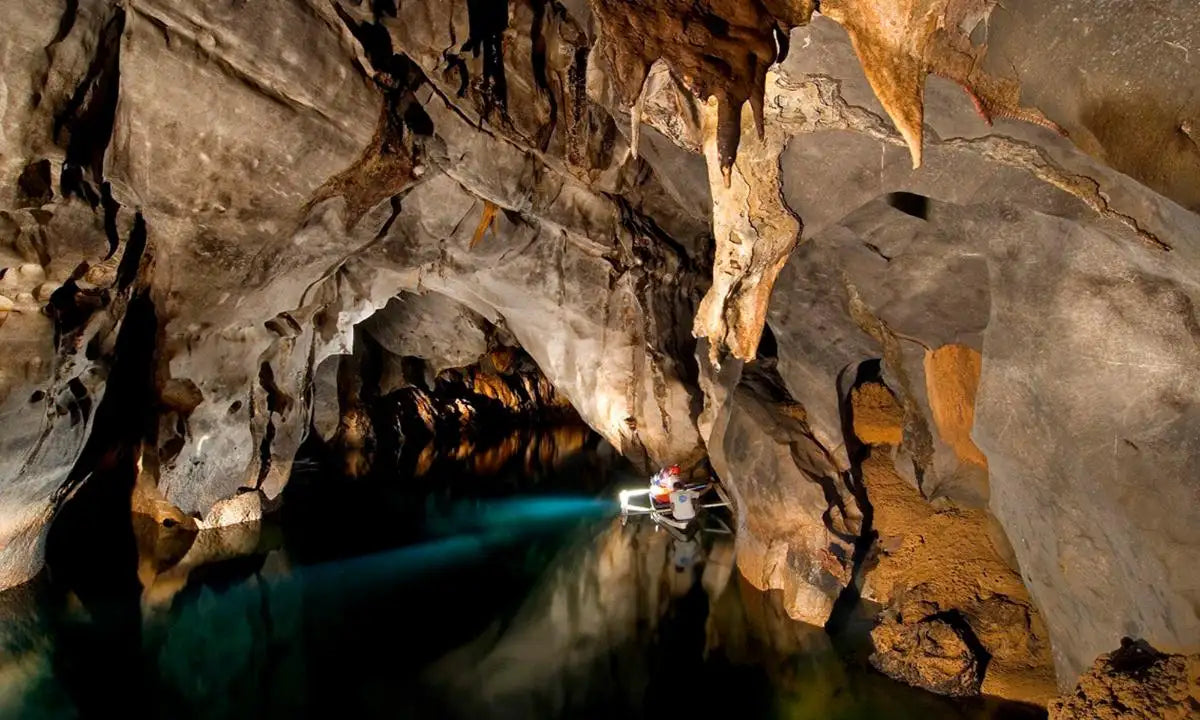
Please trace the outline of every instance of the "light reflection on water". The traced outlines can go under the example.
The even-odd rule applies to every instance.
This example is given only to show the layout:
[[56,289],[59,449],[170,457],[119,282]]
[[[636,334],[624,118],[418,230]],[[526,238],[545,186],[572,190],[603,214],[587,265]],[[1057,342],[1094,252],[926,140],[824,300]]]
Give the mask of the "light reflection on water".
[[[559,494],[409,502],[407,515],[360,504],[355,524],[322,522],[322,512],[301,513],[298,523],[203,532],[171,563],[143,562],[141,666],[128,668],[130,703],[154,717],[191,718],[413,717],[434,718],[646,717],[687,712],[697,716],[817,718],[995,718],[1011,716],[998,706],[954,702],[911,690],[838,657],[823,630],[788,621],[775,598],[749,587],[733,568],[733,544],[715,535],[684,544],[645,525],[620,526],[611,497]],[[41,598],[1,595],[0,717],[76,717],[79,691],[60,680],[57,644],[88,627],[89,611],[69,601],[57,618],[48,618]],[[586,454],[555,471],[628,477],[628,469]],[[367,546],[346,534],[367,526],[376,534]],[[327,552],[317,559],[302,550],[315,543]],[[318,509],[338,514],[347,508],[327,503]],[[570,486],[572,477],[558,477],[549,486]],[[376,549],[389,529],[395,544]]]

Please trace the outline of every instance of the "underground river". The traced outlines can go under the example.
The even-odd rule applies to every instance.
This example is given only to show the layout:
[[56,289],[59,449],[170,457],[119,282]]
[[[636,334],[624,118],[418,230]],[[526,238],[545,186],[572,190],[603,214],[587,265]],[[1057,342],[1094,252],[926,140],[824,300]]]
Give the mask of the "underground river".
[[281,510],[263,523],[190,534],[135,522],[137,584],[89,586],[79,568],[61,568],[40,583],[3,596],[0,714],[4,717],[69,718],[119,708],[126,717],[221,718],[373,717],[452,718],[654,717],[684,713],[698,717],[962,719],[1043,717],[1042,712],[986,699],[952,700],[910,688],[874,673],[851,639],[832,640],[823,629],[789,621],[776,598],[747,585],[735,568],[732,538],[710,533],[682,542],[646,523],[620,524],[614,491],[645,482],[605,442],[581,428],[519,433],[491,446],[412,459],[390,480],[349,481],[332,476],[314,463],[300,463]]

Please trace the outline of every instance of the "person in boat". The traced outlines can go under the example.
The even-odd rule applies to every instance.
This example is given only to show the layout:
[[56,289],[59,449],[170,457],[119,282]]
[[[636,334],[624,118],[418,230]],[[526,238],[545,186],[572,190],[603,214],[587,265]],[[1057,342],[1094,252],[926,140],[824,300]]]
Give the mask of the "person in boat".
[[670,503],[670,493],[683,485],[682,470],[678,465],[672,465],[661,470],[651,478],[651,495],[655,502],[666,504]]

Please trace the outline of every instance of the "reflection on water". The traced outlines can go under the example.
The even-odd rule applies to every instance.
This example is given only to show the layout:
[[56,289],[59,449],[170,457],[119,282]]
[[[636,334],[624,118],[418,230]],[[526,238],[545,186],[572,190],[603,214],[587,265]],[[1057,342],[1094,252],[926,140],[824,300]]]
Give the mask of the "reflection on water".
[[[143,584],[140,666],[124,668],[132,689],[123,711],[139,707],[147,717],[196,718],[408,717],[441,718],[643,717],[684,711],[709,716],[815,718],[961,718],[1024,717],[1009,708],[945,700],[898,685],[835,653],[823,631],[787,620],[775,599],[743,584],[733,566],[733,547],[718,535],[682,543],[648,525],[620,527],[610,493],[566,493],[573,484],[628,482],[630,476],[613,456],[589,451],[564,460],[535,483],[539,492],[504,496],[481,481],[473,496],[434,497],[399,486],[315,491],[289,498],[290,515],[274,523],[143,543],[139,574]],[[74,686],[89,668],[64,674],[61,647],[77,646],[99,614],[67,595],[51,601],[30,589],[0,596],[0,717],[76,717],[89,694]]]
[[452,447],[441,448],[432,440],[417,453],[412,475],[419,478],[427,475],[439,465],[457,465],[474,476],[482,477],[500,474],[517,459],[527,474],[542,469],[553,470],[581,451],[586,443],[595,437],[585,425],[559,425],[540,428],[522,427],[478,447],[475,440],[465,438]]
[[461,718],[646,717],[683,713],[701,717],[775,717],[805,719],[854,718],[1020,718],[1044,716],[1040,711],[982,700],[967,702],[938,697],[898,684],[869,670],[864,662],[848,662],[838,656],[823,629],[789,620],[778,595],[758,592],[734,570],[732,542],[718,535],[684,543],[647,525],[624,527],[613,521],[594,526],[559,553],[511,618],[499,619],[473,641],[441,657],[421,674],[427,705],[440,716]]

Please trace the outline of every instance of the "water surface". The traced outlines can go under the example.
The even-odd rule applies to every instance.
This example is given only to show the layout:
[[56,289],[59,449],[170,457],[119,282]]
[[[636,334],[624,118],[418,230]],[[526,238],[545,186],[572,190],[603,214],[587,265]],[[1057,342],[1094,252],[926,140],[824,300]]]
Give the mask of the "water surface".
[[190,537],[142,539],[139,596],[89,592],[86,603],[60,579],[0,597],[4,646],[0,664],[0,712],[4,717],[65,718],[118,712],[122,717],[205,718],[622,718],[688,714],[694,717],[935,720],[1040,717],[1022,706],[984,701],[956,701],[920,692],[881,677],[857,654],[837,651],[823,630],[789,621],[774,596],[751,589],[733,569],[733,543],[715,534],[684,544],[650,526],[617,522],[613,490],[643,480],[593,436],[580,441],[526,437],[524,441],[441,457],[389,480],[353,483],[312,470],[296,476],[282,514],[263,524]]

